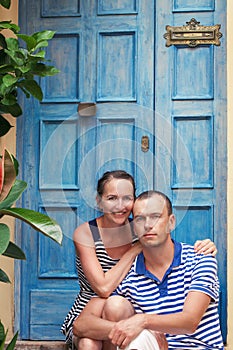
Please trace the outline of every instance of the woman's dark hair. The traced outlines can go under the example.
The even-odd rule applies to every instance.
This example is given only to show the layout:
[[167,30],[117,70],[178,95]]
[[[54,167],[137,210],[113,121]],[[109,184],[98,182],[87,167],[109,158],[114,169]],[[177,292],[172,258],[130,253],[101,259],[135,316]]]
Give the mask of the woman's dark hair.
[[113,179],[122,179],[129,180],[132,184],[133,185],[134,197],[135,198],[136,194],[135,196],[136,188],[134,178],[130,174],[123,170],[116,170],[112,171],[108,171],[104,173],[102,177],[98,180],[97,187],[97,192],[100,197],[103,195],[105,184],[109,182]]
[[135,199],[138,200],[142,200],[153,197],[154,195],[158,195],[164,198],[165,199],[168,212],[169,217],[172,213],[172,204],[170,200],[167,195],[159,191],[154,190],[150,190],[142,193]]

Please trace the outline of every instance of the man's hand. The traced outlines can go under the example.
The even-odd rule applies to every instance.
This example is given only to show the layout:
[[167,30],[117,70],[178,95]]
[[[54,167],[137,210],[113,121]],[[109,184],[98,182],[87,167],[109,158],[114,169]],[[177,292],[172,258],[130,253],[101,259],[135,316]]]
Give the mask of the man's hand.
[[[127,319],[119,321],[113,327],[109,334],[109,338],[113,345],[119,346],[120,349],[125,349],[130,343],[134,339],[145,329],[144,324],[145,326],[145,314],[136,314],[131,317]],[[159,346],[160,350],[168,350],[168,344],[166,338],[164,334],[156,331],[151,331],[156,339]]]
[[112,344],[118,346],[122,349],[126,349],[124,348],[135,338],[139,335],[144,328],[143,326],[144,324],[144,319],[145,315],[143,314],[137,314],[125,320],[122,320],[116,323],[109,334],[109,339],[111,340]]

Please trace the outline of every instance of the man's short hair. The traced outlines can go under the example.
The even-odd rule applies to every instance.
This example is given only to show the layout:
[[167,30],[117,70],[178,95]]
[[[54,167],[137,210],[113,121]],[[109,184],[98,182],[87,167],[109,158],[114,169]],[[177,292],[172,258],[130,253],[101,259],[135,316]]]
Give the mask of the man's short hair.
[[141,193],[136,199],[136,201],[139,200],[144,200],[148,198],[150,198],[154,196],[161,196],[165,201],[167,206],[168,214],[169,215],[173,214],[172,213],[172,204],[168,196],[161,192],[156,190],[149,190]]

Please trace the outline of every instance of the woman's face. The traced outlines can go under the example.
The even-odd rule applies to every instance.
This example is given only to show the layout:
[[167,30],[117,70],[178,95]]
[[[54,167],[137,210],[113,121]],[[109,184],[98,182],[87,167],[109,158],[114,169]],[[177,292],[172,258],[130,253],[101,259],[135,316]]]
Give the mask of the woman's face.
[[105,184],[103,194],[101,198],[98,202],[99,208],[103,211],[104,217],[113,226],[119,226],[124,224],[128,218],[132,210],[134,202],[134,189],[132,184],[129,180],[123,179],[116,179],[114,178]]

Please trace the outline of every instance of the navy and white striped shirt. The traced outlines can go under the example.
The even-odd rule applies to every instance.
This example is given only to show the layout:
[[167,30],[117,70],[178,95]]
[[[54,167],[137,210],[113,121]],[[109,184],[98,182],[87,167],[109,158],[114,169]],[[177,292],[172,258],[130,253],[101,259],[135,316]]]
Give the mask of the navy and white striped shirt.
[[166,334],[167,339],[170,349],[223,349],[223,342],[220,327],[218,311],[219,289],[219,283],[217,275],[217,262],[215,258],[210,255],[195,254],[193,246],[182,243],[174,242],[175,248],[175,252],[173,262],[163,277],[162,281],[159,280],[145,268],[143,252],[138,255],[128,274],[116,290],[116,293],[125,297],[132,303],[137,313],[166,314],[182,312],[185,299],[189,291],[196,291],[204,293],[211,297],[211,301],[196,331],[192,334],[174,335],[170,334]]

